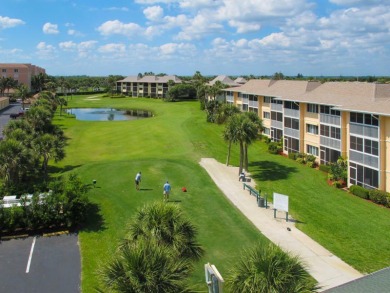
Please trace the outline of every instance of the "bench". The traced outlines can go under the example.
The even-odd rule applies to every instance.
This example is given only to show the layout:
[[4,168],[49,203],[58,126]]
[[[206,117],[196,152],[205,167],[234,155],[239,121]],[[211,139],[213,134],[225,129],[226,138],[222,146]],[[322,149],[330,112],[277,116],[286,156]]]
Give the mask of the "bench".
[[245,183],[243,183],[243,190],[248,189],[250,193],[250,195],[252,195],[256,196],[256,199],[259,207],[263,207],[268,208],[267,200],[267,196],[265,194],[265,197],[261,197],[261,190],[257,190],[251,186]]

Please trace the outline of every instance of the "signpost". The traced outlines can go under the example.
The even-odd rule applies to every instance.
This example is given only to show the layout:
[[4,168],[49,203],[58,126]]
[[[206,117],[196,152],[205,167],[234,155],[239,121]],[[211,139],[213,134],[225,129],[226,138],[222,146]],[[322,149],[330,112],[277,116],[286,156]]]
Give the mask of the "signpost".
[[274,218],[276,218],[276,211],[279,210],[286,212],[286,222],[288,222],[288,218],[289,202],[289,197],[286,195],[281,194],[277,193],[274,192],[273,196],[274,212]]

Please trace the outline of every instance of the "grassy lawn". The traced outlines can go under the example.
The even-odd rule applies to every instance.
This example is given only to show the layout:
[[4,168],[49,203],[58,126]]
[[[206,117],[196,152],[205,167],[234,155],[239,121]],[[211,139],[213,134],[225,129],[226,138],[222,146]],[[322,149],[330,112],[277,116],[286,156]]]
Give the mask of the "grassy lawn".
[[[179,204],[199,229],[199,239],[206,251],[205,257],[198,263],[191,281],[198,290],[205,290],[203,264],[209,262],[215,264],[224,276],[231,261],[239,254],[243,247],[251,245],[258,241],[267,241],[224,197],[198,163],[201,157],[213,157],[222,162],[226,159],[227,146],[221,138],[222,126],[206,123],[205,114],[199,110],[199,102],[166,103],[152,99],[111,99],[89,100],[84,97],[73,97],[68,103],[73,107],[105,107],[152,110],[156,117],[139,120],[96,122],[80,121],[64,116],[56,116],[56,122],[64,128],[68,139],[67,158],[52,168],[58,168],[58,172],[76,171],[85,182],[92,183],[93,178],[97,180],[96,188],[91,189],[90,196],[96,207],[85,228],[79,233],[82,257],[82,288],[84,292],[91,292],[97,283],[95,272],[98,266],[114,253],[118,241],[126,232],[126,225],[138,207],[149,201],[162,200],[162,187],[166,179],[170,180],[173,189],[171,198],[175,204]],[[325,180],[326,176],[320,171],[308,168],[281,156],[267,154],[265,145],[260,142],[251,146],[249,154],[251,163],[250,170],[262,192],[270,194],[275,191],[290,196],[290,213],[299,223],[299,228],[341,258],[362,272],[371,272],[390,265],[390,211],[328,186]],[[137,171],[142,171],[141,191],[135,191],[134,178]],[[237,146],[232,153],[232,164],[238,164]],[[180,191],[183,186],[188,188],[187,194]]]

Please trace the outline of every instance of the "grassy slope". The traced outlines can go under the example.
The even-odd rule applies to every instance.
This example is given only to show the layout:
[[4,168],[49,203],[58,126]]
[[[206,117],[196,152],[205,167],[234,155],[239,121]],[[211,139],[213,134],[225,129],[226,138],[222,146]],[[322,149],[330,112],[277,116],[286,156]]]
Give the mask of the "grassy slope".
[[[114,252],[117,241],[124,233],[125,225],[137,207],[148,201],[161,199],[164,180],[169,179],[173,187],[172,199],[176,200],[199,228],[200,240],[208,253],[199,264],[192,280],[199,288],[203,288],[203,263],[210,261],[216,264],[224,275],[229,266],[229,262],[241,249],[243,245],[252,243],[260,238],[256,231],[224,198],[197,163],[201,157],[214,157],[223,162],[226,156],[226,145],[221,138],[222,126],[205,123],[205,114],[199,110],[199,103],[165,103],[158,100],[140,99],[127,99],[87,101],[83,98],[74,98],[71,102],[74,106],[94,107],[141,108],[155,111],[155,118],[126,122],[83,122],[72,119],[59,119],[58,123],[63,125],[70,140],[66,159],[57,166],[68,170],[75,168],[87,182],[97,178],[98,187],[92,190],[91,197],[101,208],[100,215],[90,221],[89,229],[80,233],[83,262],[83,291],[88,292],[97,283],[94,274],[98,263]],[[390,265],[390,242],[383,240],[390,238],[389,220],[390,211],[328,186],[322,172],[302,166],[286,158],[268,154],[264,144],[257,143],[250,148],[251,171],[261,191],[269,193],[279,192],[290,196],[290,211],[293,217],[300,221],[298,227],[327,248],[362,272],[370,272]],[[141,187],[148,190],[135,193],[133,183],[135,173],[140,170],[144,173]],[[237,165],[237,148],[233,148],[232,163]],[[178,190],[185,185],[189,191],[186,195]],[[100,218],[105,222],[99,226]]]
[[[92,291],[97,282],[95,274],[97,267],[108,257],[113,254],[120,238],[124,235],[126,224],[139,206],[149,201],[162,200],[162,186],[168,178],[173,187],[171,200],[180,205],[199,229],[199,239],[206,251],[205,257],[198,263],[192,279],[194,286],[201,290],[205,289],[204,280],[203,263],[212,262],[225,274],[233,257],[237,256],[244,244],[250,245],[257,241],[266,241],[248,221],[224,197],[198,163],[199,159],[204,156],[213,156],[213,152],[225,152],[225,147],[222,143],[220,135],[220,127],[204,123],[205,119],[204,114],[199,110],[199,103],[164,103],[160,101],[140,99],[134,100],[124,100],[92,101],[100,106],[104,106],[104,102],[116,107],[134,107],[126,104],[137,102],[139,108],[145,109],[147,105],[152,105],[156,110],[156,118],[125,122],[84,122],[73,119],[58,118],[57,122],[65,128],[69,138],[69,145],[67,149],[67,158],[57,166],[68,170],[76,168],[78,172],[87,183],[97,180],[97,187],[90,191],[91,199],[100,208],[91,218],[86,229],[80,232],[83,271],[82,276],[82,285],[84,293]],[[136,192],[134,186],[134,176],[140,169],[143,175],[140,192]],[[87,102],[82,99],[73,100],[73,104],[82,105]],[[187,186],[188,193],[181,193],[181,186]]]

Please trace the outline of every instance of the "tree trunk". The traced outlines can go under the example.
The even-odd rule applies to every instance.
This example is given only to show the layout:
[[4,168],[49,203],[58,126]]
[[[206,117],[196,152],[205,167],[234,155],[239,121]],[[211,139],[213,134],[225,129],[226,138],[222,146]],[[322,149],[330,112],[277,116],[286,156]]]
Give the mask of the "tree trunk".
[[226,165],[227,166],[229,165],[230,161],[231,146],[232,142],[233,141],[229,140],[228,151]]
[[245,142],[244,149],[244,168],[247,172],[248,170],[248,164],[249,166],[248,159],[248,146]]
[[244,153],[244,149],[243,142],[240,142],[240,155],[239,170],[239,175],[240,175],[243,169]]

